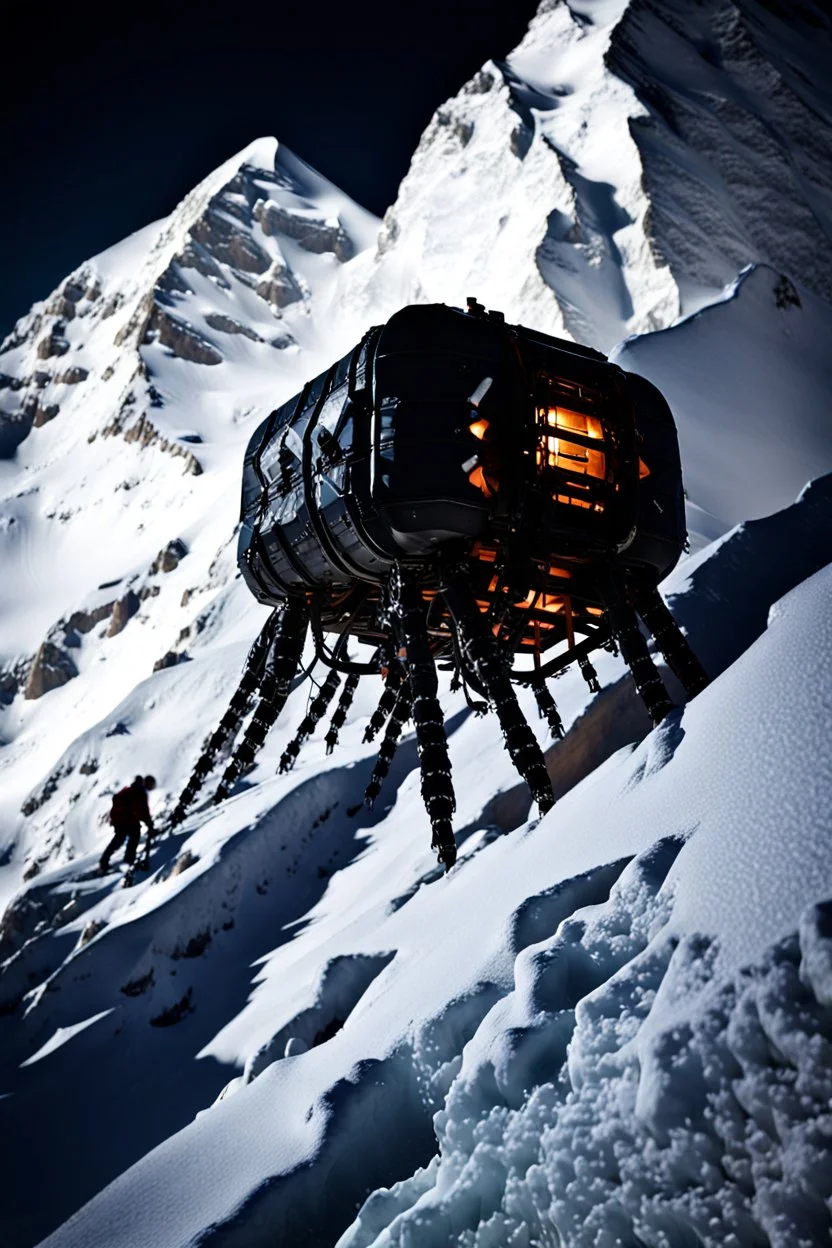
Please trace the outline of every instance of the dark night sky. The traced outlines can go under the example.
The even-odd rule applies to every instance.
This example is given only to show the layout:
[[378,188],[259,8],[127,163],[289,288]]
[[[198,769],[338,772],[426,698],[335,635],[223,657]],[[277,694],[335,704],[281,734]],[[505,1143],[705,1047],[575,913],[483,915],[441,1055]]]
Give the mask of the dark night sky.
[[380,214],[392,201],[421,132],[436,107],[463,84],[487,57],[503,58],[519,41],[536,7],[535,0],[427,0],[414,6],[389,0],[356,0],[338,7],[331,2],[244,4],[207,0],[202,4],[117,3],[96,17],[88,0],[62,5],[17,0],[13,16],[5,16],[0,63],[0,149],[4,164],[0,205],[0,336],[80,262],[172,209],[178,200],[209,171],[260,134],[273,134],[366,207]]

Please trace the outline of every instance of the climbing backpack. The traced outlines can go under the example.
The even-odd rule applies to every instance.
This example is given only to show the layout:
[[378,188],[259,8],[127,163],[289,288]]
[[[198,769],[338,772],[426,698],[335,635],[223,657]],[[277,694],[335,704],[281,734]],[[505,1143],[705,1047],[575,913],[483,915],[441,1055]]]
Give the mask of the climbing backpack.
[[110,824],[115,825],[134,819],[133,796],[130,786],[126,786],[114,794],[110,814]]

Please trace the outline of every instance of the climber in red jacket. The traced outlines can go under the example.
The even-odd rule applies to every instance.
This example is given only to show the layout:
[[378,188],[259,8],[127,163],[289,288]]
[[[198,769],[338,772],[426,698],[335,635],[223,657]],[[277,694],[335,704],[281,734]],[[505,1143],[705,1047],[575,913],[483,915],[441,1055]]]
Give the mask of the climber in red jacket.
[[124,861],[130,868],[134,864],[141,833],[141,823],[146,825],[150,837],[153,833],[154,827],[148,804],[147,793],[156,787],[155,777],[137,775],[131,785],[124,787],[114,795],[109,819],[114,829],[114,835],[102,854],[99,865],[102,873],[108,872],[111,855],[126,841]]

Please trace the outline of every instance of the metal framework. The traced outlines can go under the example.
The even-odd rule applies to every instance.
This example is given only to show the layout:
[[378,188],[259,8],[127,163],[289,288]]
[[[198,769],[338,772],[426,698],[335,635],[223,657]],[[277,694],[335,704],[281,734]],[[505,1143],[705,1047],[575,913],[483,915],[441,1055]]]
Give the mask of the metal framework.
[[[655,724],[673,707],[644,635],[643,624],[690,697],[705,687],[708,678],[657,591],[658,584],[676,563],[686,541],[681,470],[673,418],[661,394],[645,379],[624,373],[593,350],[513,325],[469,299],[467,313],[440,305],[405,308],[265,420],[250,441],[244,469],[240,568],[254,595],[275,608],[250,652],[239,688],[199,759],[172,817],[181,822],[228,741],[239,735],[213,800],[223,800],[250,765],[289,695],[308,633],[328,674],[279,764],[288,771],[347,676],[326,736],[327,752],[334,748],[361,675],[383,673],[384,690],[364,734],[367,742],[384,730],[366,801],[377,798],[408,717],[414,721],[423,791],[438,859],[449,869],[457,856],[452,824],[455,802],[436,668],[450,670],[474,710],[496,712],[508,752],[542,812],[554,802],[543,753],[520,709],[514,685],[530,685],[554,737],[563,737],[563,724],[546,680],[576,662],[592,691],[600,689],[589,655],[600,647],[620,652]],[[349,659],[349,637],[374,647],[369,661]]]

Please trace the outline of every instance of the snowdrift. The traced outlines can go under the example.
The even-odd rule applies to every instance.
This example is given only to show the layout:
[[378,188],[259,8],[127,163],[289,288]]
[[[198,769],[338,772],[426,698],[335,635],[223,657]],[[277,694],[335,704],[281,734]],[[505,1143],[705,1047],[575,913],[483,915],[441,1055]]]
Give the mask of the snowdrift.
[[[11,911],[33,930],[0,982],[39,980],[5,1049],[10,1065],[28,1056],[5,1111],[41,1127],[16,1153],[14,1192],[22,1213],[33,1197],[28,1183],[55,1150],[64,1157],[51,1217],[82,1183],[91,1192],[157,1139],[161,1142],[46,1242],[57,1244],[189,1244],[208,1227],[217,1243],[351,1243],[450,1243],[554,1242],[554,1225],[570,1243],[591,1243],[598,1227],[650,1241],[692,1227],[705,1243],[751,1242],[787,1224],[792,1244],[824,1225],[823,1131],[831,951],[820,902],[832,894],[828,852],[829,579],[832,479],[826,477],[783,513],[740,528],[681,569],[667,588],[674,609],[721,676],[694,702],[582,779],[543,821],[490,826],[482,811],[483,773],[493,789],[514,787],[495,731],[457,711],[451,720],[451,748],[464,832],[460,866],[442,878],[431,863],[411,741],[399,760],[384,813],[352,819],[345,810],[360,797],[370,759],[321,770],[320,741],[295,776],[266,778],[157,848],[149,881],[126,893],[99,879],[77,879],[93,857],[34,883]],[[779,542],[805,552],[791,591],[772,552]],[[273,771],[287,726],[268,745],[257,779]],[[605,684],[621,679],[620,662],[606,655]],[[359,713],[346,734],[354,744],[366,716]],[[355,1207],[375,1187],[353,1226]],[[556,775],[559,744],[548,755]]]

